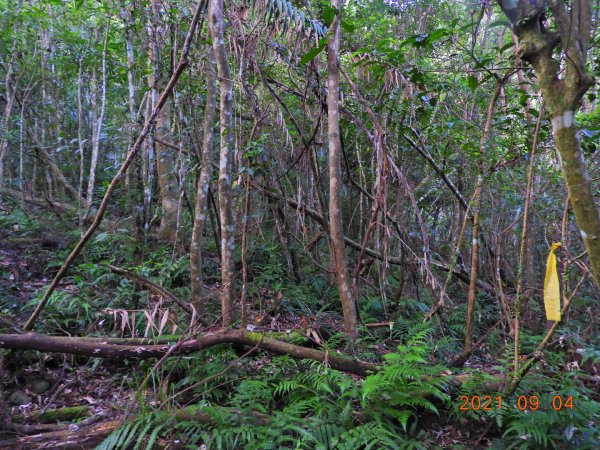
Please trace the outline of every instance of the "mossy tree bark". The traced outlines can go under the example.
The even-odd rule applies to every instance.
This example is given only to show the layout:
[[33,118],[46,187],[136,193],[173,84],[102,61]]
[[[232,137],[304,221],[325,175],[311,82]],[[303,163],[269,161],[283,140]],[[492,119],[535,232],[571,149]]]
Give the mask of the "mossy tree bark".
[[172,344],[167,343],[140,345],[136,343],[132,345],[125,340],[116,344],[107,339],[79,338],[39,335],[35,333],[15,334],[0,334],[0,348],[19,350],[29,349],[52,353],[63,353],[84,356],[117,359],[129,358],[142,359],[189,354],[221,344],[235,344],[253,347],[275,353],[301,359],[310,359],[322,362],[334,369],[363,376],[370,372],[376,372],[380,366],[374,363],[353,359],[348,357],[298,345],[272,338],[262,333],[253,333],[243,330],[224,329],[219,331],[212,331],[194,338]]

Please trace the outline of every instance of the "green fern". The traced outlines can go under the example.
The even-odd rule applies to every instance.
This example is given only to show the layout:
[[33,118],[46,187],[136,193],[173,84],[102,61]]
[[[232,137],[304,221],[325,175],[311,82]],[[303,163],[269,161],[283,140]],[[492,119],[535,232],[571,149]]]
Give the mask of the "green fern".
[[399,448],[402,439],[395,430],[391,429],[380,423],[376,422],[368,422],[368,423],[351,428],[340,436],[339,442],[333,448],[337,450],[352,450],[357,448],[361,448],[365,450],[376,449],[395,449]]
[[419,330],[405,344],[398,347],[397,352],[389,354],[384,357],[387,363],[382,370],[366,379],[362,388],[362,396],[363,404],[371,413],[376,421],[381,421],[387,417],[391,417],[397,420],[406,431],[410,417],[416,417],[415,411],[424,410],[439,414],[438,409],[431,400],[436,398],[442,402],[448,402],[448,396],[444,391],[444,380],[437,376],[444,368],[437,366],[429,367],[426,356],[430,351],[425,341],[428,335],[427,330]]
[[256,411],[262,412],[266,412],[274,394],[271,387],[267,382],[256,380],[244,380],[238,387],[235,395],[232,400],[232,405],[241,408],[247,405],[254,405]]

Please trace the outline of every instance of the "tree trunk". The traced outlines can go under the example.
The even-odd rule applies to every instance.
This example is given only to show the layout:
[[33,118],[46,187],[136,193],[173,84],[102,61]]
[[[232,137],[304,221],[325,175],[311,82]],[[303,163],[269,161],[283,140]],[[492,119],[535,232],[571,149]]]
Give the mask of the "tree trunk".
[[[208,200],[209,183],[212,170],[213,134],[216,105],[216,64],[214,51],[211,45],[206,44],[206,82],[207,88],[203,130],[202,163],[200,174],[197,185],[197,189],[193,227],[190,251],[190,259],[192,303],[198,314],[202,314],[204,310],[204,303],[202,297],[202,255],[201,251],[202,235],[205,225]],[[209,42],[211,37],[209,31],[208,36]]]
[[[177,234],[178,219],[180,211],[178,207],[178,183],[175,173],[175,151],[155,141],[156,165],[161,202],[162,214],[159,231],[159,237],[162,242],[175,243],[178,238]],[[161,21],[161,16],[164,12],[160,3],[156,0],[151,1],[151,17],[149,27],[149,58],[152,69],[152,73],[148,81],[151,90],[152,110],[155,106],[161,83],[161,45],[159,41],[166,32],[166,27]],[[170,99],[157,117],[154,132],[158,138],[164,138],[169,136],[169,126],[168,121],[170,114],[169,109]]]
[[351,341],[355,341],[357,337],[357,318],[356,305],[351,293],[349,272],[347,267],[341,206],[341,148],[339,125],[339,71],[338,64],[341,4],[340,0],[332,0],[332,7],[336,8],[338,12],[331,25],[328,35],[328,88],[327,92],[328,120],[329,168],[329,206],[330,234],[338,286],[344,318],[344,329],[346,334]]
[[85,55],[80,57],[79,64],[77,83],[78,120],[78,139],[79,161],[79,180],[77,193],[78,195],[78,223],[82,236],[84,232],[84,227],[85,215],[83,198],[85,162],[85,146],[84,133],[85,121],[84,114],[83,91],[84,84],[83,79],[83,64]]
[[8,139],[7,132],[10,125],[10,118],[15,97],[16,88],[13,84],[14,66],[16,63],[16,50],[17,39],[16,34],[18,30],[18,21],[15,21],[14,29],[15,37],[13,41],[13,46],[11,59],[7,66],[5,78],[5,97],[6,103],[3,116],[2,116],[0,124],[0,190],[2,190],[4,186],[4,160],[8,146]]
[[[554,0],[549,2],[557,32],[553,32],[540,25],[540,18],[544,11],[544,6],[533,6],[524,0],[519,0],[511,9],[507,8],[503,1],[498,2],[514,25],[514,30],[519,42],[519,54],[523,60],[531,63],[538,78],[542,95],[552,120],[553,133],[561,160],[562,169],[575,215],[588,256],[596,285],[600,287],[600,212],[594,198],[593,185],[588,172],[578,137],[575,116],[584,95],[595,80],[586,72],[587,54],[591,31],[591,1],[582,0],[573,3],[569,16],[565,2]],[[554,49],[561,46],[560,58],[563,63],[554,58]]]
[[99,154],[99,148],[102,128],[106,107],[107,81],[107,48],[110,30],[110,20],[107,25],[102,58],[102,80],[101,103],[99,115],[96,117],[97,103],[97,71],[94,69],[92,92],[92,109],[94,122],[92,125],[93,129],[92,136],[92,150],[87,191],[87,201],[88,212],[92,205],[95,183],[97,163]]
[[495,106],[502,90],[502,83],[498,82],[487,109],[485,122],[482,136],[480,142],[478,161],[479,167],[473,203],[472,243],[471,254],[471,263],[469,287],[468,293],[466,325],[464,349],[462,354],[451,364],[455,366],[462,366],[470,355],[473,349],[472,341],[475,310],[475,303],[477,291],[477,283],[479,260],[479,236],[481,200],[483,191],[484,176],[483,161],[490,134]]
[[233,87],[224,40],[223,0],[211,0],[209,4],[209,24],[217,66],[218,76],[220,84],[220,159],[218,185],[219,213],[221,225],[221,277],[222,283],[221,302],[223,321],[223,326],[230,326],[233,321],[233,308],[235,297],[235,226],[232,208],[232,179],[234,156],[233,109]]
[[[136,109],[136,95],[135,72],[134,29],[134,19],[132,13],[132,6],[128,5],[125,0],[120,0],[120,13],[124,28],[124,34],[126,46],[128,93],[129,132],[128,141],[128,148],[132,147],[135,141],[135,133],[137,129],[138,121],[138,115]],[[136,246],[134,256],[134,265],[142,264],[143,256],[141,249],[144,233],[144,212],[140,205],[143,204],[143,192],[144,190],[142,176],[141,158],[138,153],[127,171],[125,180],[125,184],[129,197],[131,215],[134,219],[134,231],[136,242]]]

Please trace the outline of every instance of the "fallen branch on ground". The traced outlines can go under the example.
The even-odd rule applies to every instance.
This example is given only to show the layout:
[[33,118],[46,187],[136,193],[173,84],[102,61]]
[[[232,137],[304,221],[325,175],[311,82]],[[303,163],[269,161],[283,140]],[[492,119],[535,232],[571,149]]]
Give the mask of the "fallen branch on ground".
[[[21,436],[17,438],[5,440],[0,440],[0,448],[36,449],[43,448],[77,449],[86,448],[91,448],[99,444],[118,428],[127,422],[135,420],[135,415],[96,423],[92,422],[68,425],[54,425],[57,429],[56,431],[44,432],[29,436]],[[171,420],[174,424],[180,421],[194,421],[205,424],[215,423],[215,418],[197,406],[193,405],[178,410],[166,412],[169,418],[165,417],[165,421]],[[227,414],[231,416],[231,420],[249,419],[257,425],[268,426],[272,421],[272,417],[259,412],[249,412],[226,408],[219,408],[220,414]]]
[[85,405],[81,406],[72,406],[54,409],[34,411],[30,413],[26,416],[22,414],[16,415],[12,420],[16,423],[31,422],[48,423],[74,420],[86,416],[91,416],[92,412],[92,407]]
[[173,352],[170,344],[142,345],[117,345],[101,339],[93,340],[86,338],[49,336],[34,333],[16,334],[0,334],[0,348],[4,348],[16,350],[35,350],[51,353],[62,353],[93,357],[120,359],[126,358],[139,359],[144,359],[163,356],[171,350],[171,356],[188,354],[220,344],[232,344],[252,346],[278,354],[289,355],[296,358],[317,360],[337,370],[363,376],[370,372],[376,372],[379,366],[373,363],[357,360],[331,353],[292,344],[268,337],[260,333],[248,332],[244,330],[235,330],[228,329],[220,331],[209,332],[198,337],[174,344],[179,347]]
[[23,436],[13,439],[4,440],[0,441],[0,448],[31,449],[49,448],[70,449],[92,448],[98,444],[122,423],[120,420],[110,420],[87,426],[80,427],[76,426],[65,430],[61,430],[43,433],[30,436]]

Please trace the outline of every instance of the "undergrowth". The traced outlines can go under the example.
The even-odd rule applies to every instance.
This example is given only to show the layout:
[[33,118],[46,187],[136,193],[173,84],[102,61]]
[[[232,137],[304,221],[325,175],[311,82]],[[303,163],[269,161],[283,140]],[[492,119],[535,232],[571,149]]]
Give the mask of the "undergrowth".
[[[387,355],[385,368],[361,381],[316,362],[297,361],[284,355],[264,362],[261,358],[240,361],[226,372],[227,361],[237,357],[230,350],[212,349],[202,354],[203,364],[192,358],[163,367],[162,374],[169,373],[177,391],[191,387],[188,397],[193,406],[184,407],[176,402],[169,402],[169,408],[178,408],[179,413],[167,414],[165,409],[148,410],[112,434],[100,448],[149,448],[159,435],[180,441],[187,449],[204,445],[209,449],[274,449],[278,448],[333,449],[426,448],[424,434],[416,425],[419,411],[428,410],[434,412],[448,400],[443,381],[438,377],[441,367],[427,365],[427,356],[431,350],[426,341],[427,331],[421,331],[394,352]],[[202,415],[200,420],[173,420],[182,410]]]
[[[389,326],[372,329],[363,324],[358,342],[350,348],[344,334],[334,328],[319,346],[328,352],[349,351],[364,361],[383,362],[380,370],[362,379],[336,371],[321,363],[259,353],[245,354],[243,350],[225,344],[191,355],[168,359],[154,372],[155,361],[124,362],[131,371],[131,387],[137,400],[128,420],[102,443],[99,449],[148,449],[177,443],[181,448],[234,449],[396,449],[469,448],[455,442],[475,442],[479,432],[489,426],[489,434],[478,445],[496,449],[524,449],[597,448],[600,437],[597,425],[600,414],[596,381],[583,366],[598,364],[597,338],[576,319],[563,324],[557,340],[511,398],[502,395],[512,363],[513,347],[501,327],[494,329],[459,377],[442,364],[461,351],[464,334],[464,304],[448,307],[437,326],[414,319],[427,312],[435,300],[424,293],[386,306],[373,291],[359,301],[361,323],[389,321]],[[49,334],[82,333],[91,336],[142,336],[148,329],[147,320],[163,319],[166,306],[130,281],[110,273],[107,264],[122,266],[149,278],[185,299],[189,298],[189,258],[160,248],[146,252],[142,265],[133,265],[134,244],[128,233],[99,233],[89,251],[77,262],[61,286],[51,297],[36,331]],[[324,275],[309,269],[303,270],[303,283],[294,283],[276,246],[266,243],[250,248],[254,266],[249,278],[249,300],[253,310],[289,318],[310,317],[316,324],[334,316],[337,292]],[[475,339],[482,337],[499,318],[498,304],[483,294],[476,304]],[[540,320],[522,330],[521,353],[530,355],[546,333]],[[502,397],[502,408],[460,410],[460,397],[484,396]],[[25,235],[30,235],[35,224],[25,213],[2,217],[1,227],[4,231],[15,225]],[[54,274],[74,244],[55,251],[45,269]],[[203,274],[207,282],[219,278],[218,265],[207,255]],[[172,332],[171,323],[186,318],[179,312],[169,310],[169,324],[157,334]],[[584,294],[573,303],[581,309],[594,305],[593,294]],[[44,292],[43,287],[32,300],[20,307],[25,314],[34,308]],[[552,408],[553,397],[569,402],[573,407]],[[11,315],[16,307],[11,303],[0,304],[2,314]],[[439,437],[451,427],[455,434],[442,443]],[[540,305],[531,304],[528,309],[540,315]],[[579,362],[573,362],[572,353],[580,356]],[[527,398],[527,408],[517,407]],[[539,407],[530,400],[538,397]],[[148,315],[155,307],[156,315]]]

